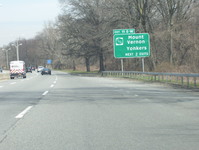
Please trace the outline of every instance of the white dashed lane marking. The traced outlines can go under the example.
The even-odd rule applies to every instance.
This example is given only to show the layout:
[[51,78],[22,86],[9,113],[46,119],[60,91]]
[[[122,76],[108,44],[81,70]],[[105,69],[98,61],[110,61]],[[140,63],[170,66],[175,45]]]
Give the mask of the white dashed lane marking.
[[45,95],[49,92],[47,91],[45,91],[42,95],[44,96]]
[[30,106],[28,107],[23,111],[16,116],[17,117],[14,117],[18,119],[23,118],[23,116],[34,106]]

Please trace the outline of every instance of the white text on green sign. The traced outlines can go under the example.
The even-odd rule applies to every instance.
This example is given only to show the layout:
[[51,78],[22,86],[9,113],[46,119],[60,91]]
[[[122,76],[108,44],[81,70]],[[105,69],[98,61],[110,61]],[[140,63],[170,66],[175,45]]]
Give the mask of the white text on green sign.
[[113,29],[113,34],[131,34],[135,33],[135,29],[115,29],[114,31]]
[[114,37],[114,55],[116,58],[120,58],[137,57],[146,57],[150,56],[150,38],[148,33],[139,33],[137,34],[115,34]]

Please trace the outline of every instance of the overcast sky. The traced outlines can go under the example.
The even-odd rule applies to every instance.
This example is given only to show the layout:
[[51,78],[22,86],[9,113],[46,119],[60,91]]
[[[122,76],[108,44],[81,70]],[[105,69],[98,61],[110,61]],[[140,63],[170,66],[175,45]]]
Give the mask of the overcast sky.
[[44,27],[45,22],[51,21],[55,21],[56,18],[60,12],[60,9],[59,5],[58,0],[0,0],[0,47],[9,43],[10,42],[14,41],[18,38],[25,38],[27,39],[32,38],[39,32],[41,32]]

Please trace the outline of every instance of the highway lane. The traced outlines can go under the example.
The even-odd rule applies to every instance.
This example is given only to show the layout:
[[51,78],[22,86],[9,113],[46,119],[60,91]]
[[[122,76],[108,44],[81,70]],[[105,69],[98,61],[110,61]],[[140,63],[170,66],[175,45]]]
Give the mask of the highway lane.
[[[53,76],[36,76],[34,82],[28,81],[31,83],[41,83],[33,86],[33,89],[39,93],[34,96],[40,97],[39,100],[23,118],[18,120],[12,128],[5,132],[0,144],[0,150],[53,150],[57,149],[62,150],[72,150],[76,149],[87,150],[128,150],[133,149],[146,150],[150,149],[157,150],[169,150],[173,149],[178,150],[196,150],[199,146],[199,104],[198,93],[188,91],[181,89],[175,89],[161,85],[145,83],[137,81],[123,80],[105,78],[72,76],[68,74],[55,71]],[[42,91],[49,91],[45,95],[41,96]]]
[[31,73],[27,73],[27,78],[25,79],[20,78],[12,80],[10,80],[0,81],[0,133],[0,138],[2,138],[7,131],[12,127],[15,125],[18,120],[18,119],[14,118],[21,112],[29,106],[33,106],[37,104],[42,97],[42,95],[46,90],[50,89],[50,82],[53,82],[56,78],[56,76],[48,76],[42,77],[39,73],[35,72]]

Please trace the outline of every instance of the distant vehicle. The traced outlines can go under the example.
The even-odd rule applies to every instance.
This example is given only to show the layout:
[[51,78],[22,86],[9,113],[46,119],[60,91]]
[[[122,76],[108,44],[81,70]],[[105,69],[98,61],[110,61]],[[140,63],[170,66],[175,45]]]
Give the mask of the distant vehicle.
[[32,71],[31,67],[27,67],[26,69],[26,73],[29,72],[33,73],[32,72]]
[[26,73],[25,62],[23,61],[11,61],[10,64],[10,79],[14,79],[15,77],[19,77],[26,78]]
[[2,74],[3,70],[0,66],[0,71]]
[[41,72],[42,75],[47,74],[51,75],[51,70],[48,68],[44,68]]
[[36,67],[32,66],[31,69],[31,70],[35,71]]
[[37,71],[37,72],[41,72],[44,68],[43,66],[38,66]]

